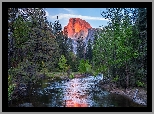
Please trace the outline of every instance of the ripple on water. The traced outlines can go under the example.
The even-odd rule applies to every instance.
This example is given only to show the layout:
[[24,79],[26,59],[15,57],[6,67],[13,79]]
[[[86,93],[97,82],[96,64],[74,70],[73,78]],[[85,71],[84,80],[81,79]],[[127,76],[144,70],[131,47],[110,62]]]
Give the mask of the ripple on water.
[[[92,106],[94,103],[93,99],[92,101],[92,96],[91,92],[92,92],[94,87],[97,87],[95,85],[98,81],[99,83],[99,78],[95,78],[94,76],[88,76],[90,77],[82,78],[75,78],[69,81],[70,82],[65,82],[63,85],[63,91],[64,95],[63,99],[64,101],[71,100],[75,102],[76,103],[80,103],[78,104],[82,103],[80,104],[86,103],[89,105],[87,106]],[[96,88],[94,89],[98,90]],[[100,91],[99,89],[98,91]]]
[[[35,96],[31,97],[32,100],[34,104],[38,103],[36,104],[39,106],[41,106],[41,104],[48,107],[63,107],[64,105],[69,107],[72,106],[77,106],[84,107],[82,106],[91,107],[110,107],[121,106],[125,105],[127,102],[127,100],[123,98],[121,102],[120,98],[121,100],[121,96],[116,96],[112,94],[109,94],[109,92],[105,91],[99,86],[98,87],[98,82],[103,78],[100,76],[96,77],[92,76],[88,76],[90,77],[78,78],[70,79],[69,81],[65,80],[53,82],[53,81],[48,80],[48,82],[43,80],[42,81],[42,85],[44,85],[45,86],[40,86],[33,88],[33,93],[35,93]],[[126,104],[128,105],[130,105],[130,103]],[[24,102],[27,103],[27,101]],[[125,104],[122,103],[124,102]]]

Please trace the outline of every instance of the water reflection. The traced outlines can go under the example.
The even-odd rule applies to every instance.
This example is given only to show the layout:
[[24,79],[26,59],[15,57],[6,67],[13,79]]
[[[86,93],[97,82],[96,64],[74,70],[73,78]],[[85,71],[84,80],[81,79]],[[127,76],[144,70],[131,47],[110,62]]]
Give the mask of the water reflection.
[[78,81],[82,81],[77,78],[75,79],[74,79],[69,82],[68,83],[69,86],[67,86],[63,89],[65,90],[64,93],[64,106],[67,107],[88,107],[87,100],[86,102],[87,98],[87,94],[83,88],[82,88],[80,83],[82,83]]
[[70,100],[66,100],[65,108],[66,107],[88,107],[88,104],[86,103],[77,103],[76,101]]
[[141,106],[142,105],[137,105],[135,104],[131,101],[124,97],[119,95],[111,94],[100,87],[98,83],[102,78],[101,76],[96,77],[96,78],[93,76],[88,76],[90,77],[80,78],[75,78],[68,81],[66,80],[59,81],[41,80],[41,82],[35,85],[33,88],[32,93],[28,96],[30,97],[25,99],[23,98],[18,101],[12,102],[11,107],[137,107]]

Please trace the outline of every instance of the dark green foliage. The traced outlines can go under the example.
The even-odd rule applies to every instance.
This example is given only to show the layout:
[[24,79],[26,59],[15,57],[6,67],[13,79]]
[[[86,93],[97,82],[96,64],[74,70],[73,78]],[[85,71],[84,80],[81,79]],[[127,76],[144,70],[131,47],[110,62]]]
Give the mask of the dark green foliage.
[[72,72],[69,76],[69,78],[72,78],[70,79],[74,78],[74,74]]
[[86,49],[86,59],[90,61],[91,64],[92,62],[92,42],[90,38],[88,41],[88,45]]
[[68,60],[68,64],[70,65],[73,72],[77,72],[78,70],[78,66],[79,64],[77,56],[72,52],[70,52],[68,56],[69,57]]
[[[9,8],[8,11],[9,18],[8,19],[8,69],[12,68],[11,73],[11,77],[18,83],[24,83],[35,82],[40,77],[36,76],[37,72],[41,72],[45,74],[48,71],[54,71],[58,69],[58,63],[60,55],[58,42],[56,40],[54,34],[53,36],[53,31],[51,23],[49,24],[45,16],[45,12],[43,8]],[[43,61],[44,65],[41,65]],[[21,13],[24,11],[25,14]]]
[[91,65],[89,64],[88,60],[81,59],[79,62],[79,69],[78,67],[79,72],[84,73],[92,73]]
[[85,51],[86,53],[85,48],[85,43],[82,38],[79,38],[77,41],[77,55],[78,59],[83,59],[84,58],[85,60]]
[[15,84],[13,83],[13,79],[11,75],[9,73],[8,78],[8,100],[11,100],[12,98],[13,91],[15,87]]
[[66,72],[67,66],[66,61],[67,61],[64,55],[60,55],[62,56],[60,57],[58,65],[59,65],[60,69],[62,72]]
[[[110,19],[108,26],[104,27],[102,33],[95,40],[93,46],[93,67],[96,71],[101,72],[105,75],[110,77],[119,84],[124,87],[135,86],[138,79],[141,82],[146,82],[147,64],[147,43],[146,28],[147,24],[146,19],[146,9],[144,8],[128,9],[130,8],[109,8],[108,7],[107,12],[102,12],[102,16],[106,18]],[[134,15],[129,15],[127,14],[131,13]]]
[[23,83],[36,82],[39,77],[37,74],[42,73],[45,75],[48,72],[59,72],[57,71],[67,72],[69,77],[73,79],[74,75],[72,72],[90,73],[96,76],[96,75],[102,72],[104,76],[109,78],[115,83],[119,86],[126,87],[133,86],[146,87],[147,79],[147,8],[108,8],[106,12],[102,12],[102,17],[110,19],[108,25],[104,27],[95,34],[95,38],[93,44],[90,39],[86,48],[85,43],[82,38],[77,39],[77,46],[76,55],[73,51],[72,39],[67,38],[67,31],[62,32],[62,27],[58,19],[53,23],[49,23],[46,18],[44,8],[9,8],[8,11],[8,75],[8,99],[11,100],[11,96],[16,83]]

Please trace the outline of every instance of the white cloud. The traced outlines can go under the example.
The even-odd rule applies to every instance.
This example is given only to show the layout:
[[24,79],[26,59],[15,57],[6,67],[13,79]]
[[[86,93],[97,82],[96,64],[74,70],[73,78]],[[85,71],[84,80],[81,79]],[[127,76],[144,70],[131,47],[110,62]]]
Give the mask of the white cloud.
[[49,14],[48,11],[45,10],[47,18],[48,16],[49,18]]
[[62,8],[72,14],[74,13],[73,10],[66,8]]
[[61,13],[53,16],[49,16],[49,17],[52,21],[54,18],[54,21],[57,17],[57,15],[59,20],[63,19],[76,18],[80,18],[86,20],[104,20],[108,21],[108,19],[103,18],[99,17],[85,16],[80,15],[68,14],[63,14]]
[[99,20],[98,21],[102,20],[105,21],[109,21],[109,20],[102,17],[98,17],[88,16],[79,15],[73,14],[73,11],[67,8],[62,8],[70,13],[66,14],[62,13],[60,13],[56,15],[53,15],[53,16],[48,13],[50,12],[46,11],[46,17],[47,15],[48,19],[51,19],[49,21],[53,22],[57,20],[57,16],[58,16],[58,20],[59,20],[62,26],[63,27],[67,25],[70,18],[80,18],[84,20],[97,20],[95,21]]

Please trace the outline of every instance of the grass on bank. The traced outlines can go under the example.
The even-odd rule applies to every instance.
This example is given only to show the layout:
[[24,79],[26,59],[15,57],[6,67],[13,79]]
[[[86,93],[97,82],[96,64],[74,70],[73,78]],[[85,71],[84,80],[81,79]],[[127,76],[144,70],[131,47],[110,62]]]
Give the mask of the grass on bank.
[[[65,71],[65,73],[59,72],[49,72],[45,73],[46,77],[53,78],[62,78],[60,79],[69,78],[73,78],[76,77],[74,76],[82,73],[78,72],[71,72],[69,76],[68,75]],[[43,74],[41,72],[38,74]]]

